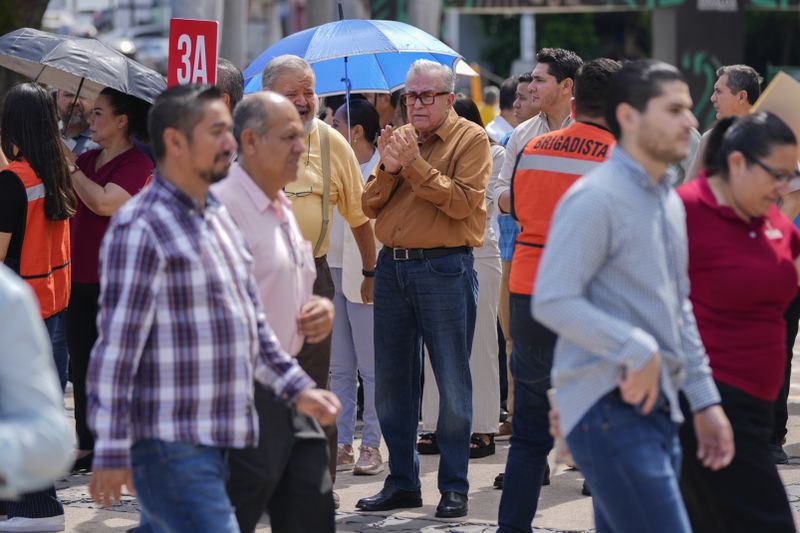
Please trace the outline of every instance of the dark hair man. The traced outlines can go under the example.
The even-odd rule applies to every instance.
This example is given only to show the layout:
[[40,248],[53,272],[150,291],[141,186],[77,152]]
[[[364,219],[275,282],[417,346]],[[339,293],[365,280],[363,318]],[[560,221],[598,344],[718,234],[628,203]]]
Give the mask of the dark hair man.
[[510,182],[517,156],[528,142],[536,136],[563,128],[572,123],[570,112],[570,101],[573,95],[574,76],[582,63],[581,58],[571,50],[544,48],[537,53],[537,64],[531,74],[532,79],[528,87],[534,105],[538,104],[540,111],[538,115],[520,124],[514,131],[506,146],[506,154],[495,191],[501,212],[506,213],[510,212]]
[[516,77],[511,77],[503,82],[499,89],[499,106],[500,112],[486,127],[487,133],[492,140],[499,143],[504,136],[511,131],[518,123],[515,117],[514,110],[514,103],[518,82]]
[[107,231],[100,254],[101,288],[98,323],[99,337],[92,354],[87,382],[90,424],[96,435],[90,493],[95,501],[106,506],[119,497],[121,486],[136,487],[145,526],[150,520],[171,531],[240,531],[225,489],[226,449],[252,447],[258,442],[258,416],[253,397],[253,380],[257,380],[300,411],[325,423],[335,419],[339,401],[315,386],[293,357],[284,352],[264,319],[252,273],[252,259],[243,238],[230,215],[209,191],[210,184],[225,178],[236,143],[231,132],[232,120],[219,89],[211,86],[184,85],[168,89],[158,97],[149,115],[149,131],[160,168],[150,185],[118,211]]
[[[536,137],[528,143],[520,155],[512,180],[512,213],[522,228],[517,238],[510,273],[510,325],[513,344],[511,365],[514,370],[514,414],[512,424],[514,437],[508,456],[499,511],[499,532],[528,530],[536,512],[540,488],[546,476],[547,456],[553,444],[549,432],[547,391],[550,386],[551,361],[556,339],[555,334],[531,317],[530,307],[534,294],[535,279],[553,213],[560,198],[573,183],[584,174],[597,167],[608,158],[615,143],[612,133],[608,130],[604,114],[605,101],[612,78],[620,68],[620,63],[609,59],[595,59],[582,65],[575,76],[574,97],[572,101],[575,122],[563,129]],[[536,365],[525,364],[532,360],[538,360]]]
[[243,98],[244,84],[243,72],[230,61],[224,58],[219,58],[217,65],[217,86],[222,92],[224,101],[231,113],[239,102]]
[[565,435],[571,453],[592,489],[597,530],[690,533],[691,527],[678,485],[681,452],[676,429],[683,418],[677,395],[682,391],[689,403],[698,437],[698,449],[684,452],[697,455],[706,467],[717,471],[731,462],[734,450],[731,426],[719,404],[720,400],[689,302],[688,259],[684,209],[668,178],[668,166],[687,156],[691,128],[698,124],[691,112],[692,100],[684,76],[673,66],[652,59],[626,63],[612,81],[607,94],[605,118],[618,143],[609,159],[574,184],[560,201],[552,223],[536,281],[536,293],[532,303],[534,318],[558,335],[552,373],[560,419],[552,429]]

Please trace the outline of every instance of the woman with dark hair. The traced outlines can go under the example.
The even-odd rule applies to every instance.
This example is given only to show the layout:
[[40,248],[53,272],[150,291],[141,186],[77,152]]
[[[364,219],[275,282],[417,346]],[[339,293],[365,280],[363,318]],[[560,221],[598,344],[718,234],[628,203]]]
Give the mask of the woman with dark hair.
[[[35,82],[13,86],[6,94],[0,130],[2,153],[9,162],[0,172],[0,259],[30,285],[37,297],[41,314],[50,338],[55,364],[63,391],[67,380],[68,354],[64,333],[63,313],[70,299],[70,249],[69,218],[75,214],[76,202],[70,183],[68,167],[63,155],[54,104],[47,91]],[[64,511],[53,486],[44,491],[24,495],[19,501],[4,503],[9,520],[0,527],[4,531],[61,531],[64,527]]]
[[75,419],[78,442],[78,449],[75,470],[90,470],[94,438],[86,423],[86,397],[85,382],[90,353],[97,338],[96,321],[99,291],[98,262],[100,245],[111,217],[124,203],[143,188],[148,181],[154,166],[150,158],[133,144],[132,135],[140,141],[147,141],[147,115],[150,105],[134,97],[106,87],[95,100],[90,121],[91,139],[102,147],[83,153],[70,168],[74,188],[79,200],[76,214],[71,223],[73,268],[72,275],[72,294],[67,315],[67,337],[71,356],[70,377],[74,387]]
[[[341,216],[335,211],[332,223],[328,259],[335,288],[334,303],[336,311],[334,319],[331,364],[331,389],[339,398],[342,404],[342,412],[337,421],[338,437],[337,466],[348,467],[352,464],[355,475],[373,475],[382,472],[384,468],[380,450],[381,432],[375,408],[375,380],[374,373],[375,357],[373,335],[373,306],[363,302],[360,293],[362,278],[360,255],[354,238]],[[349,137],[351,146],[361,166],[362,179],[366,182],[380,158],[375,143],[380,129],[378,113],[371,103],[361,97],[349,101],[350,120]],[[361,375],[364,402],[362,439],[357,462],[352,446],[356,421],[357,378]],[[335,110],[332,126],[348,139],[347,107],[345,103]]]
[[[798,143],[790,128],[775,115],[761,112],[740,118],[726,118],[717,123],[709,138],[704,172],[677,190],[685,205],[689,252],[690,297],[700,334],[721,399],[721,404],[733,428],[736,454],[728,467],[715,471],[705,468],[697,456],[697,437],[693,423],[684,423],[680,431],[683,454],[681,488],[694,532],[737,531],[795,532],[793,515],[768,446],[772,432],[773,404],[783,381],[785,361],[785,326],[782,315],[797,291],[800,268],[800,233],[775,204],[787,187],[796,174]],[[681,405],[689,417],[689,407],[684,398]]]
[[[494,187],[503,162],[505,152],[502,146],[490,140],[490,147],[492,158],[492,172],[486,190],[486,205],[487,215],[484,246],[474,249],[474,267],[478,277],[479,291],[476,323],[470,360],[470,369],[474,385],[472,402],[473,410],[470,458],[481,458],[495,453],[494,435],[498,431],[500,407],[499,363],[498,358],[497,317],[502,273],[499,248],[492,222],[495,212]],[[427,356],[424,365],[425,377],[422,406],[423,431],[418,442],[418,452],[423,453],[438,453],[435,437],[435,431],[438,419],[439,394]],[[457,93],[453,108],[459,116],[484,127],[476,104],[466,95]]]

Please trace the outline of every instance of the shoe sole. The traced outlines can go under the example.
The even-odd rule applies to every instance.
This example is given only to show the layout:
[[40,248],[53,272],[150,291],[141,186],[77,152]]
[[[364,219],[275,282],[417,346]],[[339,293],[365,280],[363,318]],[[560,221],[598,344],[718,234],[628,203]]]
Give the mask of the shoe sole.
[[361,511],[368,512],[374,512],[387,511],[397,509],[415,508],[419,508],[423,506],[421,498],[419,500],[415,500],[401,503],[390,506],[380,506],[376,507],[360,506],[356,503],[356,509]]
[[441,513],[437,511],[435,515],[436,518],[457,518],[467,516],[468,510],[453,512]]
[[336,469],[337,472],[341,472],[351,470],[355,467],[355,463],[350,463],[348,464],[337,464]]
[[353,468],[353,475],[363,476],[376,475],[382,473],[385,469],[383,465],[378,466],[380,467],[372,467],[368,469],[359,468],[357,467]]

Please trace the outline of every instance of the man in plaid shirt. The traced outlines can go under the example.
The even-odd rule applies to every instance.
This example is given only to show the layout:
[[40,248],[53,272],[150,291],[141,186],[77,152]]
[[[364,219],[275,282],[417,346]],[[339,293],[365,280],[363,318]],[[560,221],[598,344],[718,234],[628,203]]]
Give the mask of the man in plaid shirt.
[[236,145],[231,133],[232,119],[218,88],[206,86],[182,86],[169,89],[158,98],[150,114],[149,129],[159,169],[152,183],[116,213],[102,244],[100,261],[101,283],[99,337],[92,354],[87,383],[90,424],[97,435],[90,492],[95,501],[106,506],[119,496],[123,484],[135,489],[142,507],[142,522],[151,530],[228,532],[240,531],[225,489],[225,449],[255,446],[258,441],[258,417],[254,402],[254,378],[301,411],[327,425],[333,422],[340,406],[332,393],[314,388],[314,384],[293,358],[284,352],[266,323],[252,276],[252,256],[228,212],[207,189],[225,176]]

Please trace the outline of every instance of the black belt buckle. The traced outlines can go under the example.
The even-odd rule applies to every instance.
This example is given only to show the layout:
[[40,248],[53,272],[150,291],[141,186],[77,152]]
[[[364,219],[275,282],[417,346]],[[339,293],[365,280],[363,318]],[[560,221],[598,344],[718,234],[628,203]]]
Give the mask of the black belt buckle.
[[406,261],[410,259],[409,250],[401,248],[393,248],[392,250],[393,256],[394,261]]

